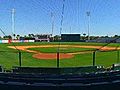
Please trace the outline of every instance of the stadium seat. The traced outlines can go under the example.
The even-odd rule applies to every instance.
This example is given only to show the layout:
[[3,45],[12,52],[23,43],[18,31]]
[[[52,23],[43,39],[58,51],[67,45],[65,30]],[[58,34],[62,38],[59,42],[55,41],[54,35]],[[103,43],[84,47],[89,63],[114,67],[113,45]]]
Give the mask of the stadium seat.
[[58,68],[51,68],[37,67],[19,67],[15,66],[17,67],[14,66],[12,70],[14,71],[12,72],[21,73],[33,73],[48,74],[80,74],[89,73],[93,73],[101,71],[105,70],[102,68],[98,68],[97,66],[93,66],[79,67],[72,67]]

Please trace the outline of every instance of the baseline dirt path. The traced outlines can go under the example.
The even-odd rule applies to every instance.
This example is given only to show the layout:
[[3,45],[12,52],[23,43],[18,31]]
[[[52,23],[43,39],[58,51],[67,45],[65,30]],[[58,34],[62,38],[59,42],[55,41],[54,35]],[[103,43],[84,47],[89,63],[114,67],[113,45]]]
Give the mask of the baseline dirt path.
[[[7,46],[10,48],[16,49],[17,47],[17,49],[29,52],[34,53],[33,56],[34,58],[41,59],[48,59],[46,60],[51,59],[56,59],[57,58],[57,54],[55,53],[43,53],[36,51],[32,50],[28,50],[28,48],[41,48],[54,47],[58,47],[58,45],[41,45],[37,46],[16,46],[16,48],[13,46]],[[93,51],[89,51],[85,52],[87,51],[82,51],[82,52],[68,53],[60,53],[60,59],[64,59],[63,58],[65,59],[74,57],[75,54],[79,54],[90,53]],[[73,45],[60,45],[60,47],[65,48],[71,47],[80,48],[89,48],[98,49],[102,47],[100,46],[87,46]],[[116,47],[106,47],[108,46],[104,47],[101,49],[99,50],[103,51],[116,50]],[[119,47],[118,49],[120,49]]]

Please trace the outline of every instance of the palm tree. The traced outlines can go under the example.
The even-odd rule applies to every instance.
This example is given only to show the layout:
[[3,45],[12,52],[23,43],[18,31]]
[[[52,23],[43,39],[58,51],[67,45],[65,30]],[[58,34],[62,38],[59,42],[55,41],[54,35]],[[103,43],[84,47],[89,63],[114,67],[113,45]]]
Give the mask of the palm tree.
[[20,35],[18,35],[16,36],[17,40],[20,38]]
[[86,36],[86,35],[87,34],[83,33],[84,37],[84,41]]
[[17,34],[13,34],[14,40],[16,35]]

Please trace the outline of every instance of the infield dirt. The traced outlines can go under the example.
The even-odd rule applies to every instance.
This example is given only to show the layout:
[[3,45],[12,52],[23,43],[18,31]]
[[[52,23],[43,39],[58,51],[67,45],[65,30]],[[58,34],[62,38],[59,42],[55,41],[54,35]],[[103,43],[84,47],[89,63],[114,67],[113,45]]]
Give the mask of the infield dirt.
[[[42,46],[44,45],[40,45],[38,46],[15,46],[17,47],[11,46],[7,46],[10,48],[14,49],[18,48],[17,49],[29,52],[34,53],[33,56],[34,58],[41,59],[45,59],[46,60],[51,59],[49,60],[56,59],[57,58],[57,54],[55,53],[44,53],[32,50],[28,50],[28,48],[40,48],[47,47],[45,48],[50,47],[48,48],[53,47],[58,47],[58,45],[46,45]],[[90,48],[97,49],[101,51],[106,51],[120,49],[120,48],[112,47],[106,47],[108,46],[101,48],[103,46],[87,46],[73,45],[60,45],[60,47],[65,48],[71,47],[78,48]],[[79,54],[92,53],[92,51],[84,51],[80,52],[77,52],[73,53],[75,52],[71,53],[60,53],[59,55],[60,59],[62,59],[73,58],[75,54]]]

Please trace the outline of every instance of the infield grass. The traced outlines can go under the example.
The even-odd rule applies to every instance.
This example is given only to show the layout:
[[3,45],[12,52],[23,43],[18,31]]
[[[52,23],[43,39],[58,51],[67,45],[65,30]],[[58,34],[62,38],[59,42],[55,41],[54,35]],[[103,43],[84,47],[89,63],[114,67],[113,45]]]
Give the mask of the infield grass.
[[[80,48],[66,47],[61,47],[60,46],[59,51],[61,53],[67,53],[80,52],[85,51],[94,50],[96,49],[88,48]],[[38,51],[44,53],[56,53],[58,50],[58,48],[56,47],[53,47],[49,48],[28,48],[29,50],[33,50]]]

